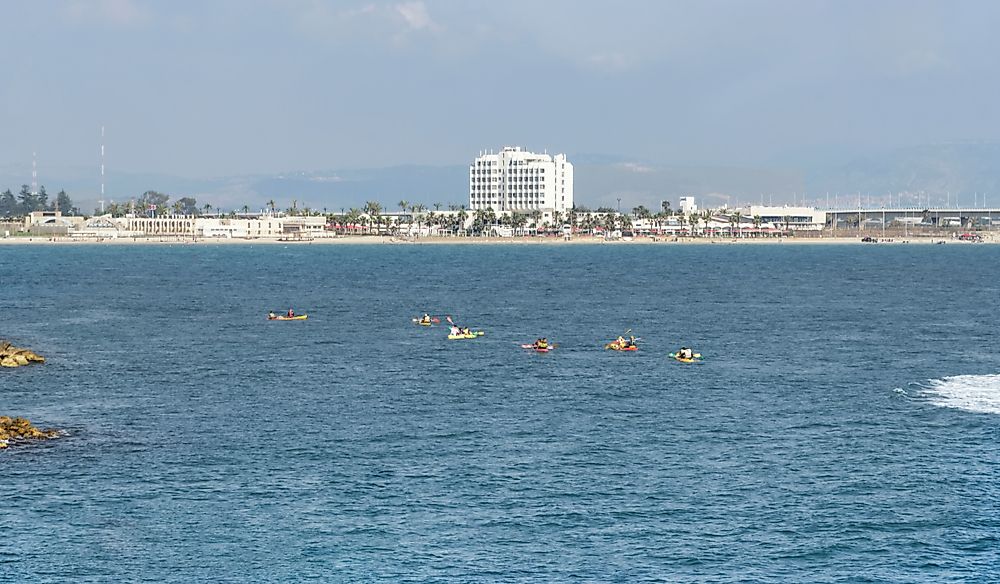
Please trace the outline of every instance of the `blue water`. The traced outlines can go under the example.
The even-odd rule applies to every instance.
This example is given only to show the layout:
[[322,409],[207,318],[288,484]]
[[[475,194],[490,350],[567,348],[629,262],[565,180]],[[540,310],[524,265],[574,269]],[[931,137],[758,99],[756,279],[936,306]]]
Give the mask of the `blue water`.
[[[67,430],[63,439],[0,451],[3,503],[0,515],[0,581],[156,582],[441,581],[963,582],[998,581],[1000,546],[1000,246],[189,246],[75,246],[0,246],[0,290],[5,306],[0,335],[48,356],[47,365],[0,372],[0,412]],[[447,341],[445,328],[424,329],[409,322],[426,309],[488,332],[476,341]],[[602,351],[603,344],[630,327],[643,343],[637,354]],[[707,356],[700,365],[682,365],[664,357],[684,343]],[[292,308],[311,314],[306,322],[265,322],[264,312]],[[561,346],[546,356],[523,351],[517,345],[544,335]]]

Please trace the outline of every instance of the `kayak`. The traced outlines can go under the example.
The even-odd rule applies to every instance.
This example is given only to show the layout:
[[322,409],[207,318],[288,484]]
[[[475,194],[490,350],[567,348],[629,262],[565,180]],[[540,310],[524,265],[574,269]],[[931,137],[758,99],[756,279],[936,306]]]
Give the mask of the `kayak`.
[[429,322],[425,322],[417,318],[411,319],[413,323],[423,326],[431,326],[434,324],[440,323],[440,319],[434,318]]
[[484,331],[473,331],[467,335],[463,334],[455,335],[448,334],[448,340],[455,340],[472,339],[476,338],[485,334]]
[[302,315],[297,315],[292,317],[284,316],[277,316],[273,318],[269,317],[268,316],[268,320],[286,321],[295,320],[306,320],[309,316],[304,314]]
[[691,363],[700,362],[703,356],[699,353],[694,353],[692,358],[685,358],[680,356],[676,353],[669,353],[668,356],[680,362],[685,363]]
[[545,348],[539,348],[532,344],[522,344],[520,348],[532,350],[539,353],[545,353],[549,352],[555,348],[555,347],[551,345]]
[[616,342],[606,344],[605,348],[608,349],[618,351],[638,351],[638,345],[625,346],[621,346]]

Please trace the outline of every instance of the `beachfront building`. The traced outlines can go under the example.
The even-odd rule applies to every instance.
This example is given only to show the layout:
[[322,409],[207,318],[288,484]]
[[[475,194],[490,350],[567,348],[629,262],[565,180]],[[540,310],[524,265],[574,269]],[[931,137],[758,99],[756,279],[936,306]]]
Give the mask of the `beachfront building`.
[[679,198],[679,207],[680,211],[687,215],[698,211],[698,208],[696,204],[694,196],[684,196]]
[[803,230],[818,231],[824,228],[827,221],[826,212],[812,207],[792,206],[770,206],[750,205],[741,209],[741,214],[746,217],[756,217],[760,222],[773,225],[779,228],[790,230]]
[[235,217],[200,217],[180,215],[170,215],[159,217],[113,217],[109,214],[93,218],[69,231],[69,235],[80,237],[196,237],[238,239],[271,238],[308,239],[325,236],[326,218],[321,216],[292,216],[248,213]]
[[573,167],[564,154],[551,155],[528,152],[515,147],[505,147],[498,153],[481,153],[469,168],[469,206],[472,211],[489,208],[497,212],[529,212],[536,211],[564,213],[573,208]]

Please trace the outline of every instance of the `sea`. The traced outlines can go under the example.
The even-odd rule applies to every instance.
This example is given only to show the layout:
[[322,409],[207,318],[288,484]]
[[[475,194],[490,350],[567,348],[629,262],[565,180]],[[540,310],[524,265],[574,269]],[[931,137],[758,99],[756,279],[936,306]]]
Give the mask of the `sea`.
[[[0,247],[0,336],[48,357],[45,365],[0,371],[0,413],[62,430],[61,438],[0,450],[0,582],[998,582],[1000,570],[1000,246],[976,245],[297,245],[21,245]],[[411,321],[425,312],[486,333],[475,340],[448,341],[446,326],[420,327]],[[603,346],[620,334],[639,338],[640,351],[620,354]],[[704,355],[700,363],[680,364],[667,356],[683,345]],[[267,321],[266,313],[291,309],[310,318],[293,322]],[[558,346],[546,355],[520,348],[542,336]]]

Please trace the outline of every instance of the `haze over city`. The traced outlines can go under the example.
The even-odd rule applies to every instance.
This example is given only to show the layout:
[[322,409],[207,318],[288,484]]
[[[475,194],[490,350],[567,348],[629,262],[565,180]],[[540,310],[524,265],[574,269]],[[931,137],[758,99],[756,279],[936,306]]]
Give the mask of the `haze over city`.
[[[910,162],[874,178],[843,180],[842,166],[869,156],[874,167],[886,166],[884,156],[911,159],[908,149],[947,146],[950,172],[912,188],[988,191],[998,181],[996,175],[979,176],[997,157],[998,113],[991,103],[1000,83],[993,57],[999,47],[990,27],[1000,10],[991,2],[629,2],[614,4],[569,1],[482,3],[417,0],[397,2],[145,2],[137,0],[66,1],[0,4],[0,33],[6,41],[0,62],[8,80],[0,94],[0,187],[15,187],[26,180],[35,151],[43,181],[53,190],[65,185],[82,199],[93,198],[101,126],[107,127],[107,167],[123,198],[145,187],[242,198],[274,196],[263,185],[204,182],[239,175],[286,177],[293,172],[317,173],[309,182],[322,182],[325,171],[417,166],[457,169],[433,174],[446,196],[462,203],[466,166],[479,151],[511,144],[567,153],[579,168],[578,189],[584,202],[609,201],[615,186],[643,203],[682,190],[755,196],[772,189],[782,196],[815,189],[896,189]],[[600,174],[600,165],[613,165],[615,175]],[[954,154],[954,144],[976,151]],[[399,184],[416,182],[405,173]]]

